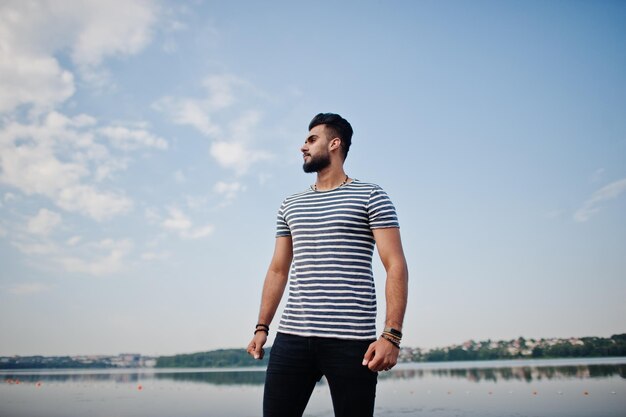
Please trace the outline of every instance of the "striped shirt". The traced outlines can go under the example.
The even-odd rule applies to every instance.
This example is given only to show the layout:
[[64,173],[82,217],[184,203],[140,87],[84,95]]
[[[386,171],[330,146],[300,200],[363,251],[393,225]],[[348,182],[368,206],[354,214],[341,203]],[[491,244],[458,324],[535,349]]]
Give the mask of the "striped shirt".
[[289,296],[279,324],[278,332],[304,336],[313,336],[360,340],[375,339],[376,303],[375,289],[372,268],[372,258],[375,242],[371,229],[399,227],[395,208],[386,193],[377,185],[356,180],[335,189],[321,192],[311,189],[284,199],[277,216],[277,237],[292,236],[293,258],[289,283]]

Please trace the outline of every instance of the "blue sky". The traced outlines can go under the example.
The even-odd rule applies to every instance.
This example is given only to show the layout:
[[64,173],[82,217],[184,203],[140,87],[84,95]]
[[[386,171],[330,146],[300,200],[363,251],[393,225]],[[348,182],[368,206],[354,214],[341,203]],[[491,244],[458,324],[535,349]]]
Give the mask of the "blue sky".
[[[626,278],[626,4],[616,1],[486,2],[260,2],[69,1],[4,1],[0,12],[0,355],[120,353],[167,354],[246,346],[256,320],[263,278],[273,249],[275,213],[284,197],[309,187],[315,177],[302,173],[299,147],[307,133],[308,121],[318,112],[338,112],[351,122],[356,133],[345,168],[350,176],[382,185],[397,206],[410,273],[410,298],[405,324],[405,346],[433,347],[477,339],[603,336],[624,332]],[[385,270],[375,261],[376,282],[382,297]],[[384,298],[379,296],[379,317],[384,317]]]

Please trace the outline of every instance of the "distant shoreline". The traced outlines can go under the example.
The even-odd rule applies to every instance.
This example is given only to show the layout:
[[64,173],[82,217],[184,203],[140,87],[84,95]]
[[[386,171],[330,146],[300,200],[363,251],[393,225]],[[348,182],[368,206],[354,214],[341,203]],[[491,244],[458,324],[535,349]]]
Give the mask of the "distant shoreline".
[[[402,347],[399,357],[399,363],[476,362],[498,360],[502,361],[558,359],[570,359],[621,358],[626,357],[626,333],[605,338],[595,337],[538,339],[526,339],[522,337],[506,341],[467,341],[461,344],[426,350],[420,348]],[[205,352],[154,357],[133,353],[126,353],[114,356],[98,355],[64,356],[22,356],[0,357],[0,370],[35,369],[114,369],[137,368],[155,369],[172,368],[188,369],[201,368],[230,368],[265,367],[272,348],[268,346],[265,358],[261,361],[255,360],[243,349],[221,349]]]
[[[553,358],[531,359],[523,358],[503,360],[463,361],[428,362],[407,362],[399,363],[394,369],[395,371],[414,370],[425,370],[486,369],[515,368],[525,367],[536,368],[574,366],[603,366],[626,365],[626,356],[619,357],[569,358]],[[206,373],[233,372],[265,372],[267,366],[252,366],[250,367],[241,367],[185,368],[181,367],[177,368],[140,368],[36,368],[0,369],[0,375],[30,374],[47,375],[64,375],[69,373],[90,374],[146,374],[193,373],[197,372]]]

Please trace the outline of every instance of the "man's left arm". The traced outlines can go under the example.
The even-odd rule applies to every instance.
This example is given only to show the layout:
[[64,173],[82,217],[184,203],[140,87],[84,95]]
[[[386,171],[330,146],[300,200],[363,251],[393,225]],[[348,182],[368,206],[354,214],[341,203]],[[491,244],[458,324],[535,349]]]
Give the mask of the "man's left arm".
[[[385,326],[401,331],[407,303],[408,287],[408,269],[402,246],[399,228],[393,227],[373,229],[373,233],[381,260],[387,273],[385,292],[387,309],[386,314]],[[376,341],[372,343],[365,354],[363,364],[373,371],[379,371],[391,369],[397,362],[399,348],[386,339],[381,337]]]

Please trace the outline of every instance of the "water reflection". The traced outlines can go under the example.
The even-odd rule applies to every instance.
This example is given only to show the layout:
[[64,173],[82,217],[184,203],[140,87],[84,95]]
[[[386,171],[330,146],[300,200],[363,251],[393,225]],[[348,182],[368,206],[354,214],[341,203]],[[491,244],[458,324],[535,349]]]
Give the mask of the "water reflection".
[[576,379],[603,378],[617,376],[626,379],[626,365],[589,365],[567,366],[534,366],[479,368],[435,369],[404,369],[381,374],[380,378],[420,379],[429,377],[454,378],[466,379],[472,382],[490,381],[495,382],[502,380],[507,381],[513,380],[531,382],[535,381],[561,379]]
[[256,371],[231,369],[227,371],[204,370],[194,371],[155,371],[96,373],[78,373],[74,371],[49,373],[37,371],[30,373],[24,371],[17,373],[1,373],[2,379],[5,383],[11,384],[44,382],[49,383],[137,383],[151,379],[170,380],[177,382],[189,382],[206,383],[214,385],[263,385],[265,378],[265,371],[261,369]]
[[183,373],[158,373],[154,375],[158,379],[168,379],[180,382],[189,382],[206,383],[216,385],[260,385],[264,384],[265,378],[265,371],[251,371],[249,372],[209,372],[203,373],[199,372]]
[[9,374],[2,374],[2,378],[4,382],[10,384],[43,382],[52,383],[91,383],[100,382],[131,383],[139,382],[140,378],[145,378],[145,374],[139,373],[98,373],[94,374],[80,373],[59,373],[49,374],[44,372],[34,371],[31,373],[24,372]]
[[[424,417],[456,416],[461,417],[512,416],[579,417],[622,417],[626,408],[626,357],[616,362],[593,362],[553,361],[540,363],[536,361],[471,363],[422,363],[402,364],[390,372],[381,373],[377,397],[376,415],[382,417],[417,415]],[[247,417],[261,415],[265,371],[261,368],[235,369],[162,369],[44,370],[0,371],[0,417],[99,417],[122,416],[147,417],[206,417],[211,416]],[[309,416],[328,417],[333,415],[331,400],[326,386],[318,386],[306,410]]]
[[[265,377],[264,369],[232,369],[221,371],[213,369],[185,370],[138,370],[87,372],[65,371],[23,371],[0,374],[3,381],[10,384],[18,382],[25,383],[49,382],[64,383],[70,382],[77,383],[136,383],[152,379],[218,385],[263,385]],[[537,365],[517,366],[472,367],[458,368],[423,368],[424,364],[410,364],[393,371],[379,374],[381,379],[422,379],[426,378],[461,379],[477,383],[484,381],[522,381],[529,382],[545,380],[605,378],[617,376],[626,379],[626,364],[602,364],[580,365],[542,366]]]

